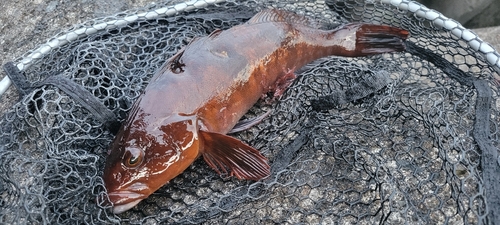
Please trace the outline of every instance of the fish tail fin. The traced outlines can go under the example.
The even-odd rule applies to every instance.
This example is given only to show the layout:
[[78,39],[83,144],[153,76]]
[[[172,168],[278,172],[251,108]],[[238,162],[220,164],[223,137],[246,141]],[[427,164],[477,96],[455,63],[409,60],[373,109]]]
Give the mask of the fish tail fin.
[[362,56],[378,54],[383,53],[405,51],[405,46],[404,41],[409,37],[409,31],[399,28],[390,26],[369,24],[352,24],[349,26],[357,26],[356,37],[356,45],[355,56]]

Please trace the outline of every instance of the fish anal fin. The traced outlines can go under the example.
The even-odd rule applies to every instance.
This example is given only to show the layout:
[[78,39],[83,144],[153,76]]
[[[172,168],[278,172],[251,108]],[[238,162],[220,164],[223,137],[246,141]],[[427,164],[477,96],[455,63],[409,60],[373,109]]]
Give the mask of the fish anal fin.
[[283,95],[286,90],[293,82],[297,77],[294,72],[295,70],[295,68],[291,69],[286,69],[284,72],[286,73],[278,79],[275,85],[274,89],[274,93],[273,97],[275,98],[279,98],[282,94]]
[[[284,74],[278,78],[274,84],[268,87],[268,92],[262,96],[262,100],[263,98],[267,104],[271,104],[282,96],[288,88],[294,81],[297,77],[294,72],[295,68],[291,69],[287,68],[289,69],[283,69]],[[272,97],[270,98],[265,98],[267,97]]]
[[305,26],[317,28],[320,27],[319,22],[309,18],[302,15],[297,14],[293,12],[275,9],[267,9],[258,13],[251,18],[247,23],[250,24],[255,24],[271,22],[283,22],[291,24],[297,24]]
[[204,131],[200,131],[201,136],[204,144],[203,157],[207,164],[219,174],[227,173],[238,178],[238,179],[259,180],[269,176],[270,174],[270,167],[267,162],[267,158],[262,155],[259,151],[237,139],[223,134]]

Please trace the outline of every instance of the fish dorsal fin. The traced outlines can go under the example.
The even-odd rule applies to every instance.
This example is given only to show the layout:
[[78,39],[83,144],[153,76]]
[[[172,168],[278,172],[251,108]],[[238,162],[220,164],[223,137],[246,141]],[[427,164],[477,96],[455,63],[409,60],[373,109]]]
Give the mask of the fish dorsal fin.
[[212,39],[218,36],[222,31],[221,29],[217,29],[215,30],[211,33],[207,36],[211,38],[212,38]]
[[200,131],[201,137],[203,138],[204,148],[203,152],[202,152],[204,159],[210,167],[214,169],[219,174],[228,172],[229,170],[231,176],[235,176],[239,179],[258,180],[262,179],[270,175],[270,167],[267,163],[267,160],[259,151],[237,139],[223,134],[204,131]]
[[312,27],[317,27],[319,26],[318,22],[302,15],[297,14],[293,12],[276,9],[267,9],[258,13],[251,18],[247,23],[250,24],[255,24],[273,22],[282,22],[290,24],[297,24]]

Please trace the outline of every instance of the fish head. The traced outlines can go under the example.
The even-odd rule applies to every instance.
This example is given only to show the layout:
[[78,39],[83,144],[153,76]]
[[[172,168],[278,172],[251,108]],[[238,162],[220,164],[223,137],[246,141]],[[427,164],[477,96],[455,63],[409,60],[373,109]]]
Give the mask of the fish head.
[[171,122],[165,125],[157,126],[153,129],[127,129],[127,126],[122,127],[110,149],[106,163],[103,178],[108,195],[109,200],[113,205],[113,212],[116,214],[123,212],[137,205],[141,200],[146,198],[155,191],[185,170],[198,157],[200,150],[200,143],[195,119],[190,119],[179,121]]

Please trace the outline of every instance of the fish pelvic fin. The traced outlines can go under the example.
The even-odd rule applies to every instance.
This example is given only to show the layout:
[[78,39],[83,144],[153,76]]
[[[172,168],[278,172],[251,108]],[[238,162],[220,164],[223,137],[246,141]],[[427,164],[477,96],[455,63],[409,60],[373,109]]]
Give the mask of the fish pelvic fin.
[[256,117],[240,121],[233,127],[231,131],[227,132],[230,133],[235,133],[246,130],[258,124],[271,113],[271,110],[270,110],[265,113]]
[[200,131],[200,134],[203,139],[204,146],[203,157],[207,164],[219,174],[227,174],[227,173],[240,179],[244,179],[257,181],[267,177],[270,175],[270,167],[267,162],[267,158],[262,155],[259,151],[237,139],[223,134],[204,131]]

